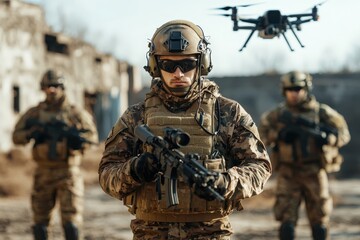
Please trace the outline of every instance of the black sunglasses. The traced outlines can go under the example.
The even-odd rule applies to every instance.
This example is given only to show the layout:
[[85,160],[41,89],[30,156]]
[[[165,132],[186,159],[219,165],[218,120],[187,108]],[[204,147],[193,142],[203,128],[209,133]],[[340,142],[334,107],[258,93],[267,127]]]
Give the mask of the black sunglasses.
[[61,84],[49,84],[45,86],[47,87],[45,88],[51,88],[52,87],[57,88],[61,88],[59,87],[63,88],[63,85]]
[[170,73],[174,73],[178,67],[184,73],[189,71],[192,70],[197,67],[197,59],[192,59],[174,60],[169,60],[165,59],[161,60],[159,58],[158,63],[159,68],[165,71]]
[[284,89],[286,90],[284,91],[293,91],[298,92],[302,89],[304,88],[302,87],[289,87]]

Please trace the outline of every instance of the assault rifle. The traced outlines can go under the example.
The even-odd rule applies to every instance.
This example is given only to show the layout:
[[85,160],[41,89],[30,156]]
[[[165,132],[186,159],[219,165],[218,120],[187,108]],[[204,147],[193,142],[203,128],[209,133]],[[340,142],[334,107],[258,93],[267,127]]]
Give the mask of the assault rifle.
[[90,131],[86,129],[78,129],[74,126],[70,126],[63,121],[62,120],[54,119],[48,122],[44,123],[35,118],[29,118],[26,123],[26,129],[34,128],[38,129],[33,132],[31,136],[35,141],[35,145],[41,143],[45,142],[46,140],[50,140],[49,143],[49,156],[48,156],[50,160],[56,160],[58,156],[56,148],[57,142],[64,140],[62,139],[67,139],[69,148],[76,150],[81,149],[82,145],[86,143],[91,144],[96,144],[84,138],[79,134]]
[[284,140],[289,143],[294,143],[295,139],[300,139],[301,150],[305,157],[308,153],[307,148],[307,143],[309,136],[315,139],[317,143],[321,146],[327,143],[327,137],[330,133],[338,137],[338,130],[335,128],[325,124],[312,121],[304,117],[300,116],[294,116],[290,111],[285,111],[279,116],[279,121],[286,125],[283,131],[284,135],[287,135]]
[[164,138],[153,135],[147,125],[140,125],[134,128],[135,136],[141,140],[144,143],[151,145],[161,158],[159,160],[161,164],[161,179],[158,177],[157,186],[158,199],[161,200],[161,185],[165,185],[165,190],[166,206],[169,207],[179,204],[179,201],[177,191],[177,181],[178,175],[181,175],[187,183],[191,186],[195,185],[201,187],[217,200],[224,201],[224,199],[215,189],[214,183],[219,177],[219,173],[210,171],[198,162],[199,158],[200,158],[198,154],[185,154],[177,149],[188,144],[190,140],[190,136],[181,130],[168,127],[164,128]]

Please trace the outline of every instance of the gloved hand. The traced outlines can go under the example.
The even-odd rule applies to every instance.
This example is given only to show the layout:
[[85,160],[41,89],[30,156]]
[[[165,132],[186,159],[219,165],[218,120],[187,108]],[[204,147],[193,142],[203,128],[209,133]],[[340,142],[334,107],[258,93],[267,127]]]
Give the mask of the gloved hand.
[[68,142],[68,146],[72,149],[75,150],[79,150],[81,149],[84,142],[82,137],[78,136],[71,136],[67,138]]
[[[229,178],[227,174],[221,173],[219,174],[219,178],[215,181],[214,186],[213,185],[215,191],[218,192],[222,197],[225,193],[229,182]],[[197,196],[208,201],[212,201],[216,199],[215,195],[211,192],[205,187],[197,185],[195,185],[195,187],[194,191]]]
[[324,145],[330,145],[334,146],[336,144],[337,138],[334,134],[331,133],[327,134],[325,132],[321,135],[317,136],[315,140],[318,145],[318,146],[322,147]]
[[281,129],[278,135],[279,140],[281,140],[287,143],[292,143],[298,136],[298,134],[296,132],[292,131],[285,127],[286,128]]
[[27,137],[30,141],[30,139],[34,139],[36,143],[41,143],[45,141],[48,136],[45,131],[43,127],[38,126],[34,126],[33,128],[32,126]]
[[160,170],[161,167],[160,162],[155,155],[147,152],[143,152],[139,157],[134,159],[131,164],[131,174],[134,179],[139,182],[151,182],[155,180],[157,176],[157,174]]

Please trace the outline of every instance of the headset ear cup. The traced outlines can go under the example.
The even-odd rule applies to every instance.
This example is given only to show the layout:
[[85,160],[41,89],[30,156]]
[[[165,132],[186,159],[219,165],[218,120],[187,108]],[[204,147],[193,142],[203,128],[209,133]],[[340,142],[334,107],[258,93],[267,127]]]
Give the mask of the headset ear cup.
[[211,50],[209,48],[205,48],[207,49],[202,53],[201,58],[202,63],[201,64],[201,75],[204,76],[208,75],[208,74],[212,69],[213,65],[212,67],[211,54]]
[[149,54],[148,63],[148,71],[153,78],[160,77],[160,72],[157,66],[157,62],[155,56],[153,54]]

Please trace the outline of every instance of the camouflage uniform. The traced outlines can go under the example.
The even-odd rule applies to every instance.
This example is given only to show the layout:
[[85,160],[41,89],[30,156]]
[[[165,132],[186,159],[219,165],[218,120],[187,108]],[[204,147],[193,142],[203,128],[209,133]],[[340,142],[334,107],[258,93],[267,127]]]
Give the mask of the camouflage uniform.
[[[122,115],[112,129],[106,141],[105,150],[99,166],[99,177],[100,185],[106,193],[125,202],[136,217],[131,223],[131,227],[134,234],[134,239],[228,239],[233,232],[228,217],[233,209],[242,210],[241,200],[260,193],[271,173],[271,166],[268,155],[263,144],[260,140],[256,126],[249,114],[236,102],[218,94],[218,85],[208,80],[202,80],[201,91],[199,91],[197,83],[193,84],[185,98],[177,97],[166,92],[163,87],[163,81],[154,78],[150,94],[146,97],[156,96],[167,109],[171,109],[172,116],[181,115],[185,111],[198,104],[199,92],[207,92],[217,95],[219,118],[219,131],[215,138],[214,147],[225,160],[225,170],[230,180],[224,195],[227,208],[219,215],[214,211],[206,211],[207,221],[195,221],[197,210],[190,207],[187,212],[183,213],[176,211],[176,207],[171,207],[170,210],[154,199],[155,185],[151,183],[139,183],[132,177],[130,169],[131,160],[143,151],[143,147],[134,135],[134,128],[138,125],[143,124],[147,109],[145,109],[146,101],[132,106]],[[144,198],[142,202],[146,208],[154,208],[157,213],[158,221],[144,220],[140,213],[144,206],[135,204],[135,200],[128,202],[128,197],[134,194],[138,197]],[[170,217],[179,215],[179,221],[170,220],[166,217],[162,218],[162,214]],[[148,188],[147,195],[138,195],[142,188]],[[209,201],[204,200],[203,205],[210,206],[218,201]],[[195,205],[197,200],[196,196],[188,203]],[[179,197],[180,205],[184,202],[184,197]],[[179,184],[179,195],[184,189]],[[167,214],[169,210],[172,214]]]
[[[44,230],[46,236],[46,227],[49,225],[56,201],[59,201],[61,212],[61,218],[64,228],[69,227],[81,227],[83,220],[82,216],[83,210],[83,205],[84,185],[80,167],[83,151],[85,146],[78,150],[71,149],[67,144],[67,139],[56,142],[56,159],[49,159],[49,139],[44,142],[34,144],[32,153],[37,165],[35,172],[31,202],[33,212],[34,228],[41,227],[40,231]],[[30,136],[33,131],[33,126],[28,126],[29,119],[33,119],[37,120],[41,123],[46,123],[54,119],[63,121],[69,126],[74,126],[78,129],[87,129],[88,131],[81,133],[81,137],[93,142],[97,142],[97,132],[91,115],[85,111],[81,111],[68,103],[64,95],[63,98],[56,104],[50,104],[46,101],[39,103],[39,105],[28,110],[19,120],[15,127],[13,135],[13,140],[15,144],[26,144],[30,142]]]
[[[282,232],[287,232],[286,227],[290,227],[288,232],[293,232],[298,219],[298,210],[303,199],[305,201],[307,216],[312,227],[314,239],[322,239],[321,237],[317,238],[317,229],[323,229],[326,236],[330,214],[332,210],[332,199],[329,192],[329,187],[327,174],[326,170],[331,171],[331,169],[338,170],[342,161],[342,156],[338,153],[338,149],[350,141],[350,136],[347,125],[343,117],[337,112],[328,106],[317,102],[314,96],[309,95],[308,99],[295,106],[290,106],[286,101],[282,103],[274,109],[263,114],[261,120],[259,127],[259,133],[266,146],[273,148],[270,155],[273,166],[277,174],[276,202],[274,208],[275,218],[283,224],[280,230],[280,240]],[[281,138],[282,131],[288,127],[280,118],[285,113],[290,113],[297,117],[299,116],[314,122],[335,128],[338,132],[337,136],[329,134],[326,144],[319,144],[315,136],[310,136],[305,140],[301,140],[295,136],[293,141],[289,142]],[[299,130],[302,127],[298,125]]]

